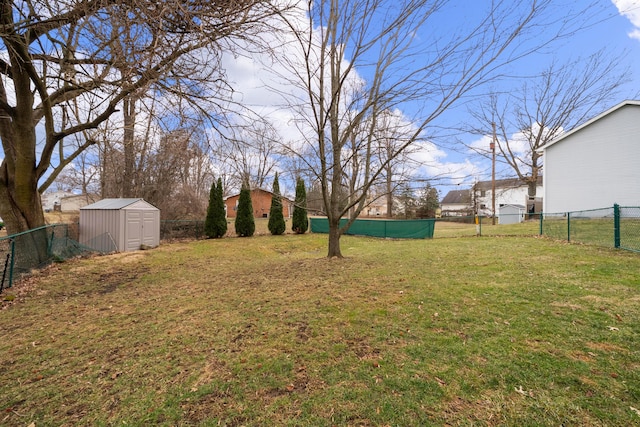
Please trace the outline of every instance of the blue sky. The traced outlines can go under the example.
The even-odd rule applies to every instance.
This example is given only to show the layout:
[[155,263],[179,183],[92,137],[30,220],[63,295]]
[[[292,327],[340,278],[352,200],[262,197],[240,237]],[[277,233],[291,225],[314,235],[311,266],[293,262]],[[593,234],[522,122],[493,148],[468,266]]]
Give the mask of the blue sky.
[[[593,4],[586,28],[557,44],[543,53],[531,56],[511,67],[508,71],[514,78],[501,83],[500,90],[508,90],[509,85],[520,85],[526,77],[538,71],[553,60],[584,57],[603,48],[620,56],[632,72],[632,80],[624,86],[616,100],[609,105],[603,105],[599,111],[603,111],[624,99],[640,99],[640,0],[558,0],[554,13],[560,21],[571,14],[571,9],[578,9]],[[291,113],[281,108],[281,102],[265,85],[268,74],[264,65],[268,60],[239,56],[227,61],[228,75],[237,91],[238,100],[256,109],[269,113],[285,140],[295,139],[295,130],[290,119]],[[429,162],[428,175],[447,175],[451,179],[439,180],[437,184],[442,196],[449,190],[472,184],[474,180],[490,179],[490,168],[487,163],[476,157],[462,147],[454,151],[442,144],[427,147],[421,157]],[[431,28],[433,34],[477,16],[490,0],[457,0],[447,6],[450,10],[439,23],[439,28]],[[460,104],[440,119],[438,125],[460,127],[469,120],[468,105]],[[481,138],[477,135],[459,134],[455,136],[468,144],[473,144]],[[362,70],[361,74],[366,79],[366,71]],[[287,192],[286,183],[281,183]]]
[[[621,65],[629,67],[632,80],[623,86],[617,96],[607,104],[600,106],[593,116],[626,99],[638,99],[640,95],[640,0],[599,0],[594,7],[585,28],[578,31],[570,37],[553,44],[552,48],[541,53],[532,55],[525,59],[514,64],[508,72],[516,77],[498,83],[497,89],[509,91],[509,87],[518,87],[527,80],[527,76],[541,70],[553,61],[578,60],[603,49],[607,52],[621,59]],[[457,164],[466,164],[473,167],[473,173],[462,178],[456,176],[448,185],[440,183],[441,193],[472,184],[476,180],[490,180],[490,163],[472,155],[463,147],[454,151],[443,148],[447,155],[442,161]],[[446,117],[451,126],[471,120],[468,112],[473,105],[461,105],[453,109]],[[489,139],[470,134],[458,134],[457,138],[470,145],[489,145]],[[573,3],[577,9],[589,5],[590,1],[581,0]],[[508,168],[502,168],[498,165],[498,175],[507,176],[511,173]],[[556,10],[560,17],[570,12],[560,7]],[[580,72],[579,61],[575,72]],[[470,171],[463,168],[461,172]]]
[[[501,81],[497,90],[508,91],[510,87],[520,86],[526,78],[545,68],[551,61],[576,60],[594,53],[601,49],[620,57],[624,65],[632,70],[632,80],[623,87],[616,99],[598,109],[598,113],[626,99],[636,99],[640,97],[640,0],[587,0],[569,1],[557,0],[548,18],[562,22],[572,15],[573,11],[592,5],[588,13],[580,15],[572,25],[585,26],[567,38],[554,43],[542,52],[528,57],[512,65],[505,71],[514,78]],[[481,159],[473,156],[461,145],[454,151],[444,144],[439,143],[424,152],[422,157],[430,163],[427,173],[435,175],[449,175],[451,179],[439,180],[437,184],[442,196],[449,190],[472,184],[474,180],[490,179],[490,167]],[[288,112],[278,108],[276,98],[260,82],[264,82],[269,74],[258,61],[242,58],[229,62],[229,73],[236,87],[241,88],[238,93],[242,100],[253,107],[268,112],[277,118],[277,126],[283,134],[283,139],[295,139],[295,132],[288,118]],[[454,1],[448,7],[447,13],[442,15],[445,19],[436,24],[439,28],[430,28],[432,34],[458,26],[461,22],[478,16],[489,2],[483,1]],[[463,127],[469,120],[469,104],[461,103],[449,111],[434,124],[446,127]],[[455,137],[467,144],[474,144],[482,137],[470,134],[456,134]],[[359,70],[359,74],[366,79],[366,70]],[[576,72],[580,72],[578,63]]]

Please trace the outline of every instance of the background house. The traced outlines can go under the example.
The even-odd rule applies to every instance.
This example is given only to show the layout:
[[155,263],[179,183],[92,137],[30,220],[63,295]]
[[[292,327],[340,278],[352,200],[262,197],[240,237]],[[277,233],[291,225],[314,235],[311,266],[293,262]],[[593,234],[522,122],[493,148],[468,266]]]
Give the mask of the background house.
[[[492,216],[493,190],[493,181],[478,181],[471,189],[450,191],[441,201],[442,216],[471,216],[476,213],[483,216]],[[495,180],[495,207],[497,216],[501,206],[524,206],[527,212],[540,212],[542,208],[542,199],[537,196],[533,202],[529,200],[527,183],[516,178]],[[542,177],[539,177],[537,188],[537,195],[543,195]]]
[[[543,184],[543,177],[538,177],[536,192],[536,200],[530,201],[528,194],[528,184],[517,178],[501,179],[495,180],[495,207],[497,216],[500,206],[511,205],[520,205],[525,206],[528,212],[541,212],[542,206]],[[492,216],[492,189],[493,185],[491,180],[487,181],[480,181],[475,184],[473,189],[475,202],[478,214],[485,216]]]
[[448,216],[470,216],[474,214],[472,191],[468,189],[463,190],[455,190],[449,191],[441,201],[441,216],[445,217]]
[[[273,192],[258,188],[251,190],[251,200],[255,218],[268,218],[270,210]],[[239,193],[226,198],[224,202],[225,204],[226,214],[228,218],[236,218],[237,210],[239,199]],[[294,202],[281,195],[283,210],[283,215],[286,219],[292,215]]]
[[368,197],[366,201],[367,205],[362,211],[359,216],[362,217],[372,217],[385,218],[388,216],[387,207],[387,198],[385,194],[384,196]]
[[60,204],[60,209],[62,212],[79,211],[83,207],[96,202],[101,199],[98,195],[92,194],[81,194],[75,195],[61,197],[59,200]]
[[640,101],[624,101],[546,145],[543,149],[545,167],[544,180],[544,212],[555,213],[611,207],[615,203],[624,206],[640,206]]
[[81,208],[97,201],[101,198],[95,194],[77,194],[67,191],[55,191],[53,192],[46,192],[41,195],[42,207],[45,212],[60,211],[64,212],[77,211]]
[[41,195],[42,208],[46,212],[50,212],[56,210],[61,210],[61,198],[67,197],[74,196],[74,193],[67,191],[54,191],[52,192],[46,192]]

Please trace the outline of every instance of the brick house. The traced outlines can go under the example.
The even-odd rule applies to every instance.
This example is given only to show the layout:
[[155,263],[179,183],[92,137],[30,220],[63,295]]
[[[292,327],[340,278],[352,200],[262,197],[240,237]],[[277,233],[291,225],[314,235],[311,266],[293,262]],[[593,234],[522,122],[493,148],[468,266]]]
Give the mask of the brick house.
[[[255,218],[268,218],[271,206],[271,202],[273,193],[266,190],[258,188],[251,190],[251,200]],[[236,216],[239,199],[239,193],[226,198],[224,202],[227,218],[235,218]],[[292,216],[294,202],[281,195],[283,210],[283,216],[287,218]]]

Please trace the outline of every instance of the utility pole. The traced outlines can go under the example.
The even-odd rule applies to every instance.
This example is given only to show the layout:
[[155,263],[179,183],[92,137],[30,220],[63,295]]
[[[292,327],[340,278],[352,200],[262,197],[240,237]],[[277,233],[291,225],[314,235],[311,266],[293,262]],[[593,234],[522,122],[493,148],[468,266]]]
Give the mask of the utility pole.
[[495,186],[495,162],[496,152],[495,148],[496,138],[496,127],[495,122],[492,122],[492,141],[490,145],[492,152],[492,225],[495,225],[495,213],[496,215],[495,206],[495,195],[496,191]]

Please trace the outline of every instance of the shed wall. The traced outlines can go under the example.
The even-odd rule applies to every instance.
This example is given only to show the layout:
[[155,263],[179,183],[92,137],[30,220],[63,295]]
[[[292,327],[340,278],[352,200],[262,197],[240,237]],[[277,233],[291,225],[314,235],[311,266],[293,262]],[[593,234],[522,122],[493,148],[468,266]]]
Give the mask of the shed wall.
[[79,235],[80,243],[100,251],[109,252],[121,250],[122,234],[120,230],[121,218],[121,212],[117,210],[80,210]]
[[523,222],[526,209],[524,207],[520,207],[511,205],[500,206],[498,217],[500,225],[513,224]]

